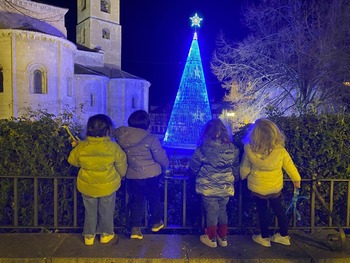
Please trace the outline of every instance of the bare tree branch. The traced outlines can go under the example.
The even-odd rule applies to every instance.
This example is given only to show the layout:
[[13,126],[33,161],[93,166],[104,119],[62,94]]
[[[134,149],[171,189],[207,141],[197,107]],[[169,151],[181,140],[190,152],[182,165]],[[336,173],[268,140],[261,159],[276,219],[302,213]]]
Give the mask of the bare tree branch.
[[223,84],[223,88],[229,90],[233,83],[237,83],[240,93],[253,99],[239,105],[235,100],[236,96],[226,98],[234,104],[236,109],[240,107],[246,108],[255,106],[270,105],[278,109],[281,113],[300,114],[307,112],[311,108],[315,108],[319,111],[327,111],[342,107],[350,95],[349,88],[342,83],[350,79],[350,3],[346,0],[266,0],[258,5],[251,5],[245,12],[244,21],[251,33],[242,41],[238,43],[233,43],[226,39],[223,34],[218,35],[217,46],[212,59],[212,71]]

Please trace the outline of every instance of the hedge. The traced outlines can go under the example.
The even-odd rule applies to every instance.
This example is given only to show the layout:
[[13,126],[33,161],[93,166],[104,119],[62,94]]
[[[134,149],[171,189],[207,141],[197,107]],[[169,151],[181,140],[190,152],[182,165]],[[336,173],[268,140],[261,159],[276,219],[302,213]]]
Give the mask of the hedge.
[[[71,149],[71,140],[62,125],[68,125],[78,132],[82,130],[81,125],[73,124],[71,114],[56,117],[45,112],[32,113],[26,117],[8,120],[0,120],[0,143],[1,147],[0,164],[0,176],[43,176],[47,177],[64,176],[76,176],[78,170],[70,166],[66,160]],[[286,146],[300,172],[302,178],[309,179],[315,174],[320,178],[338,178],[350,179],[350,169],[349,161],[350,153],[350,115],[314,115],[310,114],[299,117],[275,117],[271,118],[283,131],[287,137]],[[19,180],[19,224],[25,226],[31,226],[33,222],[33,181],[29,179]],[[53,225],[53,189],[52,180],[39,179],[39,225]],[[60,180],[58,212],[59,212],[59,225],[73,226],[73,185],[71,181]],[[13,225],[13,203],[14,199],[13,186],[13,180],[7,179],[0,179],[0,210],[5,212],[0,214],[0,221],[4,225]],[[187,225],[201,228],[201,208],[199,196],[195,194],[194,177],[188,179],[187,194],[188,207],[187,212]],[[182,185],[180,181],[173,180],[169,185],[168,205],[169,209],[169,221],[180,225],[182,221],[181,207],[182,193]],[[340,222],[345,225],[346,213],[346,185],[336,184],[334,194],[334,212],[339,215]],[[256,215],[251,196],[243,183],[243,226],[249,226],[254,225]],[[127,226],[126,215],[124,188],[123,182],[122,190],[118,192],[115,220],[115,224],[119,226]],[[228,209],[230,226],[237,226],[238,201],[236,197],[230,199]],[[297,225],[309,225],[310,219],[310,202],[306,200],[298,206],[303,219]],[[316,225],[327,225],[328,217],[321,209],[321,204],[317,204]],[[249,127],[248,125],[233,135],[233,141],[243,152],[242,138]],[[83,226],[84,209],[79,194],[78,213],[78,225]],[[290,183],[284,190],[286,206],[292,197],[292,188]],[[305,183],[302,187],[301,195],[310,195],[310,184]],[[320,191],[327,199],[329,196],[327,185],[321,185]],[[240,191],[236,183],[236,193]]]

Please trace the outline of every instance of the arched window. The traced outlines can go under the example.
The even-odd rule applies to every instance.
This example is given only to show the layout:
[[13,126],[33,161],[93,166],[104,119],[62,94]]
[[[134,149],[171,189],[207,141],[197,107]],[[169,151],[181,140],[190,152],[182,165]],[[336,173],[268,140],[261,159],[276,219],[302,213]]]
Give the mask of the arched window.
[[43,73],[39,70],[35,70],[33,74],[34,74],[34,80],[33,85],[34,89],[34,93],[38,94],[42,94],[43,92]]
[[110,39],[110,33],[109,29],[105,28],[103,29],[102,30],[102,38],[105,39]]
[[3,68],[0,64],[0,92],[1,94],[4,90],[3,75]]
[[101,0],[101,11],[103,12],[110,13],[110,4],[108,0]]
[[29,88],[31,93],[38,94],[47,94],[47,76],[46,69],[42,66],[38,64],[31,64],[27,67],[27,71],[29,74]]

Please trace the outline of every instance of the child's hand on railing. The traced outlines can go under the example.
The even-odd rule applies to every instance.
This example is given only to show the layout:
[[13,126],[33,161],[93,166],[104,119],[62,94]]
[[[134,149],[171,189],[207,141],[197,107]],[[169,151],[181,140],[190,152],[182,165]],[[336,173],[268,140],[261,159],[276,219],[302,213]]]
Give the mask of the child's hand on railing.
[[169,167],[168,167],[164,169],[163,172],[165,178],[171,178],[173,175],[173,170]]
[[299,181],[295,181],[293,182],[294,188],[301,188],[301,182]]

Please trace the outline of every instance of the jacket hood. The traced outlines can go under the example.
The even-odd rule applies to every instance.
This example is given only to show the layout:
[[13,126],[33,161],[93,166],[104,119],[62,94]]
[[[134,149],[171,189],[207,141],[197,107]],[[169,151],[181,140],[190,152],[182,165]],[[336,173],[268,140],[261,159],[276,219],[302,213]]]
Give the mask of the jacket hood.
[[114,131],[114,135],[119,145],[123,148],[125,148],[133,146],[139,143],[146,137],[149,135],[148,131],[138,128],[122,126],[123,127],[118,128]]
[[233,158],[236,154],[235,148],[232,147],[232,144],[215,142],[213,141],[203,147],[203,151],[205,156],[209,162],[210,163],[214,166],[219,167],[223,166],[224,167],[228,165],[226,164],[232,164],[234,160],[234,158]]
[[247,155],[251,163],[255,166],[260,167],[260,169],[265,170],[274,170],[278,165],[281,159],[281,152],[284,148],[281,146],[274,149],[269,155],[265,156],[254,153],[251,148],[249,144],[246,144],[244,148],[245,152]]

